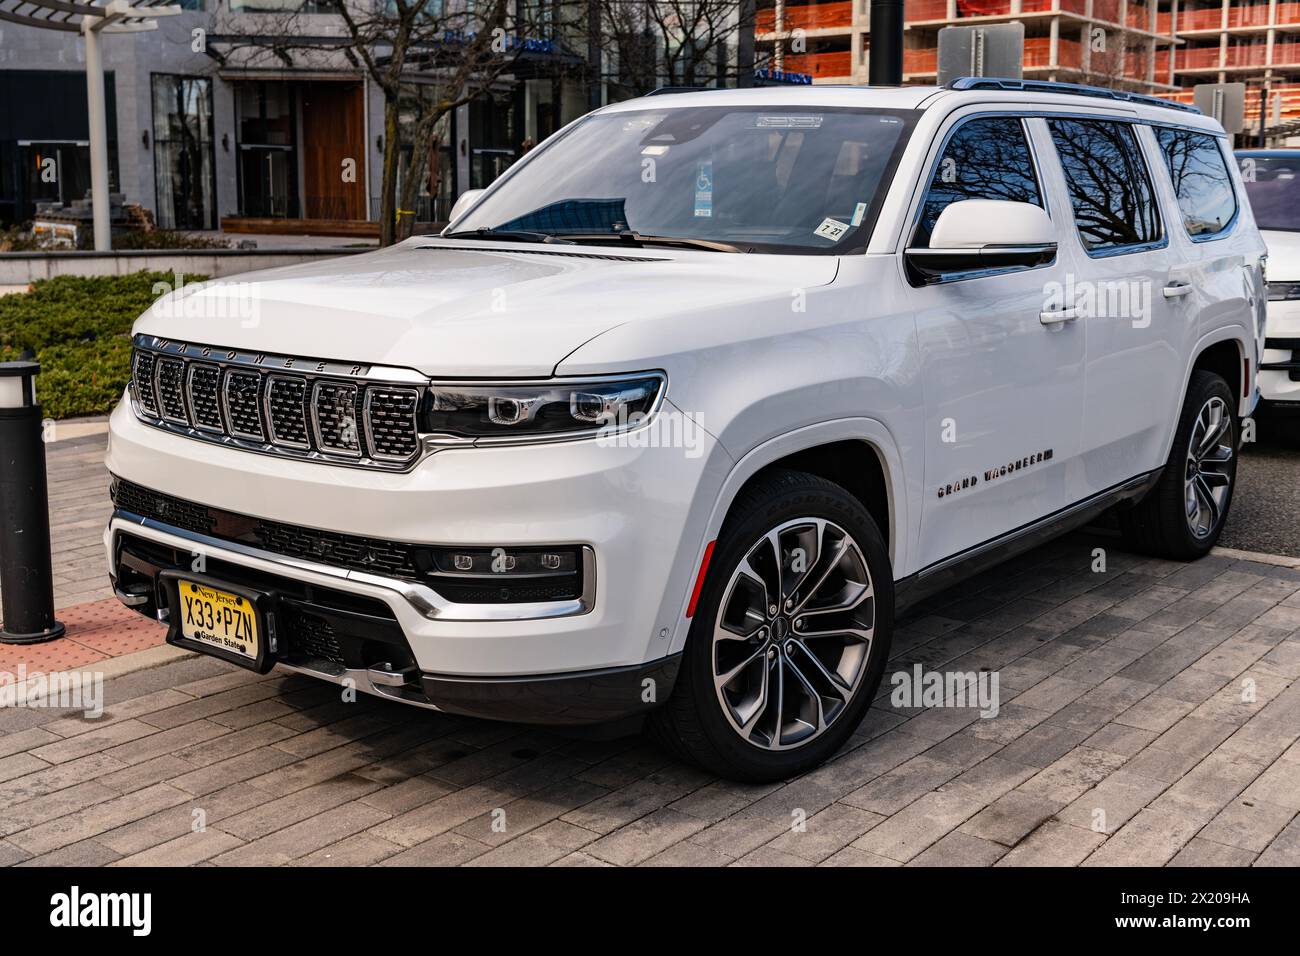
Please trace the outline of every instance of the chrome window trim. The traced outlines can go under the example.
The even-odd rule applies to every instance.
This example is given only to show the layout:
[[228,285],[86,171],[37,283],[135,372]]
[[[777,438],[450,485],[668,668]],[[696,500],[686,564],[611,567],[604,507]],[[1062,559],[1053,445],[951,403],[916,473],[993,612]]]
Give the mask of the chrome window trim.
[[271,566],[266,572],[294,577],[287,569],[312,573],[340,582],[354,583],[382,589],[403,600],[421,616],[429,620],[456,622],[483,622],[549,619],[587,614],[595,607],[597,571],[594,548],[581,544],[583,567],[583,593],[577,598],[560,601],[512,604],[473,604],[449,601],[426,585],[276,554],[246,545],[185,530],[120,509],[115,509],[108,525],[112,537],[110,553],[116,554],[118,533],[128,530],[135,534],[143,530],[154,533],[145,537],[171,544],[166,538],[176,539],[184,546],[198,545],[207,556],[240,564],[239,558],[251,559]]

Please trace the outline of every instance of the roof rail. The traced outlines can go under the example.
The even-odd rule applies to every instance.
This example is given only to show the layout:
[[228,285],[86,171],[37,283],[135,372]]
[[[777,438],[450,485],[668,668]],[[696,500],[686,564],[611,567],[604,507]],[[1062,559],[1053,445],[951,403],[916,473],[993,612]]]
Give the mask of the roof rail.
[[1167,100],[1154,96],[1107,88],[1062,82],[1003,78],[975,77],[968,76],[955,79],[946,84],[946,89],[961,90],[994,89],[1012,91],[1057,93],[1097,97],[1200,114],[1200,110],[1194,106]]
[[713,88],[701,86],[662,86],[644,95],[648,96],[674,94],[705,91]]

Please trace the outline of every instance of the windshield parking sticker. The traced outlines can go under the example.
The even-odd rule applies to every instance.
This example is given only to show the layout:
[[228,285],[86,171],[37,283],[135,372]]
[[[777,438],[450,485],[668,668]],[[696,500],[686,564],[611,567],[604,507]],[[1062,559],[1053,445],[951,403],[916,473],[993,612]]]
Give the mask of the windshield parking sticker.
[[819,226],[814,230],[814,234],[820,237],[828,239],[832,241],[839,241],[851,227],[847,224],[831,218],[825,218]]
[[698,218],[709,218],[712,214],[713,192],[713,177],[712,162],[705,161],[699,164],[695,186],[694,216]]
[[860,226],[867,208],[867,204],[859,201],[856,205],[850,224],[854,227]]

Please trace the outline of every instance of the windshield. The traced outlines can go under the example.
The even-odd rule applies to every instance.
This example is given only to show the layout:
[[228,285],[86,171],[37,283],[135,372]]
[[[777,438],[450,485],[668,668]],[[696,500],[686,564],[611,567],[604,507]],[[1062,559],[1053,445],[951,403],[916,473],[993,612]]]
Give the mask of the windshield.
[[1264,230],[1300,231],[1300,178],[1300,149],[1293,156],[1263,155],[1241,155],[1237,157],[1248,197],[1259,229]]
[[914,111],[776,107],[676,107],[589,116],[532,155],[473,210],[452,226],[454,235],[481,230],[545,234],[580,241],[651,241],[652,237],[722,243],[742,252],[843,253],[863,250],[887,184],[913,122]]

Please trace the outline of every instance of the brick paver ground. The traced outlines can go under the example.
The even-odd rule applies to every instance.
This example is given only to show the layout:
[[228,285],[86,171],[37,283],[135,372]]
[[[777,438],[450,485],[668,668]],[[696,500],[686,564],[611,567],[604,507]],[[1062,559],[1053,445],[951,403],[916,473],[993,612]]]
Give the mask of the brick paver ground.
[[[105,715],[93,721],[65,712],[10,708],[0,711],[0,864],[480,864],[1103,865],[1300,865],[1300,571],[1221,556],[1186,565],[1125,555],[1109,539],[1078,535],[1050,545],[936,598],[900,623],[882,695],[849,745],[826,766],[779,786],[746,786],[722,781],[675,761],[639,737],[599,743],[532,728],[424,712],[370,698],[344,703],[337,687],[288,674],[257,675],[198,657],[107,680]],[[997,672],[1001,711],[987,720],[968,708],[897,709],[891,705],[888,675],[918,665],[942,671]],[[1106,548],[1107,571],[1093,573],[1096,547]]]

